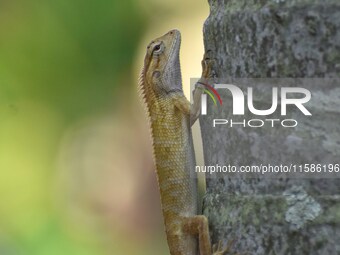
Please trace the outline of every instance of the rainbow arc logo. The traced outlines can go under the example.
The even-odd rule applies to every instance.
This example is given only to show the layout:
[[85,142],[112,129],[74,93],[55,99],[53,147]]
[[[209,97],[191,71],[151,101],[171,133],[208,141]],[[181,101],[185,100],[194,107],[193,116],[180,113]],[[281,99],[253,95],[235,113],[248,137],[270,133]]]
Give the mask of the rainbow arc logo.
[[[223,103],[223,102],[219,94],[211,85],[201,82],[196,82],[198,83],[206,87],[207,88],[199,88],[201,89],[206,93],[210,96],[209,97],[213,100],[215,106],[217,106],[217,102],[216,100],[217,97],[217,101],[218,99],[220,105],[224,104]],[[216,96],[216,98],[214,97]]]

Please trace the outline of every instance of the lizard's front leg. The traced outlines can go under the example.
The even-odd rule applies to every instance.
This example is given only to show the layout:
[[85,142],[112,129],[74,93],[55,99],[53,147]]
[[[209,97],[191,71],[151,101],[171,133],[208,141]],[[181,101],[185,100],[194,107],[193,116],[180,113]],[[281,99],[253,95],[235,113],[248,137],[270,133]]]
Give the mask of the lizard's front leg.
[[193,92],[193,101],[192,105],[186,98],[182,92],[173,93],[173,97],[172,95],[173,101],[175,106],[179,109],[185,114],[189,116],[190,116],[190,122],[191,126],[194,124],[199,116],[200,112],[201,104],[201,95],[203,94],[204,86],[200,82],[206,83],[209,78],[213,78],[214,77],[213,68],[212,70],[214,61],[209,58],[207,53],[206,52],[202,61],[202,77],[199,82],[197,82],[195,89]]
[[201,94],[202,96],[204,90],[204,86],[200,82],[207,83],[208,78],[213,78],[215,75],[213,70],[214,60],[211,59],[209,55],[210,51],[208,50],[204,55],[202,62],[201,61],[202,67],[202,74],[201,79],[197,82],[195,86],[195,90],[193,92],[193,103],[191,106],[190,122],[192,126],[193,125],[199,116],[200,112],[201,104]]

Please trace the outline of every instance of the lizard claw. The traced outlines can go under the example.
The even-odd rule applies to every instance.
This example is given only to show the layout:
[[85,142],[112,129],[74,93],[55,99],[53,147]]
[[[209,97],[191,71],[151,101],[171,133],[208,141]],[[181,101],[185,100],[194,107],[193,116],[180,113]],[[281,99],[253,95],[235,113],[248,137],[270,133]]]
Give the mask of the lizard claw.
[[224,255],[231,254],[230,251],[231,248],[234,242],[235,241],[229,241],[226,247],[224,248],[222,248],[222,242],[220,241],[219,240],[218,244],[214,244],[213,247],[213,255]]
[[212,50],[208,50],[204,55],[202,62],[201,61],[202,67],[202,77],[207,79],[212,78],[214,78],[216,75],[215,71],[213,70],[214,62],[216,61],[209,56],[211,51]]

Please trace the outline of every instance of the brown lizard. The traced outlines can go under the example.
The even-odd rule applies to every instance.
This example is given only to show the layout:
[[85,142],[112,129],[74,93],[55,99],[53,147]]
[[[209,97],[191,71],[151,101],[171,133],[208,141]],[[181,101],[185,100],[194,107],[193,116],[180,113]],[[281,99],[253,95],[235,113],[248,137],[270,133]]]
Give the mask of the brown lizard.
[[[152,41],[148,46],[140,81],[141,91],[143,95],[150,120],[155,162],[160,192],[163,215],[170,255],[222,255],[227,253],[229,249],[222,249],[221,244],[211,247],[209,232],[208,221],[204,215],[199,215],[198,210],[197,179],[194,172],[195,162],[195,157],[192,144],[191,125],[197,118],[199,109],[200,94],[203,90],[195,89],[193,105],[187,100],[183,92],[179,56],[181,40],[181,33],[177,30],[172,30],[164,35]],[[203,71],[202,77],[209,77],[209,68],[204,60],[202,61]]]

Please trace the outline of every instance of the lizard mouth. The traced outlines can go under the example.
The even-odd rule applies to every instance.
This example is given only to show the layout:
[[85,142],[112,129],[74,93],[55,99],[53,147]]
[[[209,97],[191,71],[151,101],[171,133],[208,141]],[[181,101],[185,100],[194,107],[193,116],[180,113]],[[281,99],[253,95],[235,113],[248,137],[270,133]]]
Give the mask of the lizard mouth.
[[181,35],[180,31],[176,29],[174,29],[170,31],[166,34],[171,38],[172,36],[172,40],[171,44],[170,49],[164,70],[164,84],[168,84],[166,88],[166,90],[168,93],[172,91],[181,91],[182,89],[182,82],[180,66],[180,57]]
[[176,54],[174,55],[179,55],[179,51],[181,42],[181,34],[179,30],[175,29],[172,30],[167,33],[171,36],[172,34],[174,38],[173,41],[171,48],[171,51],[175,51],[177,50]]

